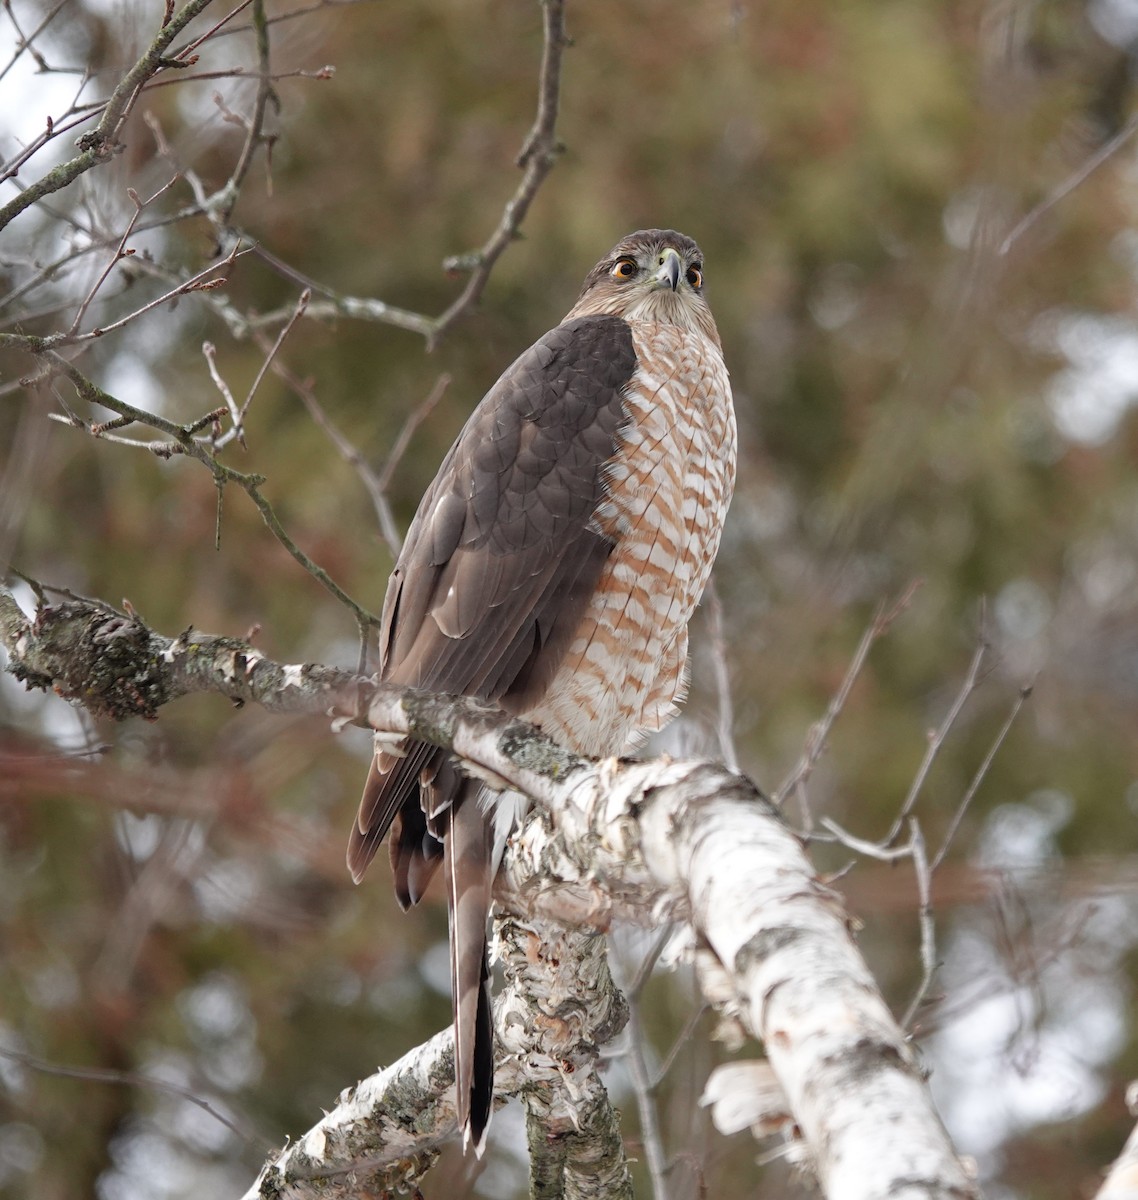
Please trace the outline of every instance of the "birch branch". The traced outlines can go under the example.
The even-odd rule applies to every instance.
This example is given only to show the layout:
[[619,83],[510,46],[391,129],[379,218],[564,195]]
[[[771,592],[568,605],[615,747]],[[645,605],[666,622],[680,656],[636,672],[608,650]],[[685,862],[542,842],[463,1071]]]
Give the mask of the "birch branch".
[[433,1164],[436,1147],[458,1127],[454,1103],[453,1030],[447,1028],[391,1065],[341,1093],[336,1107],[298,1141],[270,1157],[242,1200],[354,1200],[362,1194],[381,1195],[408,1192]]
[[508,1062],[520,1075],[530,1157],[530,1193],[534,1200],[632,1200],[631,1179],[616,1114],[600,1076],[600,1047],[618,1035],[628,1019],[628,1006],[609,973],[606,939],[598,933],[506,916],[496,920],[496,953],[505,966],[507,984],[496,1006],[496,1063]]
[[331,713],[335,707],[353,704],[355,677],[351,673],[315,664],[279,664],[266,659],[245,640],[206,635],[190,629],[172,639],[150,629],[135,615],[89,601],[72,600],[53,606],[41,606],[33,619],[26,617],[9,591],[0,587],[0,642],[9,654],[8,672],[30,689],[49,690],[98,716],[155,718],[161,706],[183,696],[203,692],[220,694],[240,705],[250,701],[277,713]]
[[[367,725],[415,737],[454,752],[479,778],[514,788],[538,802],[507,858],[507,883],[516,890],[568,884],[583,896],[595,888],[652,924],[664,918],[686,920],[727,972],[744,1025],[762,1040],[825,1194],[835,1200],[932,1197],[962,1199],[979,1195],[970,1172],[954,1153],[928,1093],[921,1065],[890,1013],[852,939],[841,900],[818,881],[798,840],[753,784],[719,764],[698,761],[588,762],[486,704],[366,683],[325,667],[275,664],[240,642],[194,635],[162,639],[137,620],[74,602],[41,611],[32,623],[0,592],[0,640],[8,646],[16,676],[103,710],[153,713],[164,700],[191,691],[214,691],[281,711],[339,712],[358,720],[366,700]],[[75,622],[91,636],[77,639],[79,659],[94,645],[108,648],[113,664],[87,659],[96,673],[87,684],[45,642]]]

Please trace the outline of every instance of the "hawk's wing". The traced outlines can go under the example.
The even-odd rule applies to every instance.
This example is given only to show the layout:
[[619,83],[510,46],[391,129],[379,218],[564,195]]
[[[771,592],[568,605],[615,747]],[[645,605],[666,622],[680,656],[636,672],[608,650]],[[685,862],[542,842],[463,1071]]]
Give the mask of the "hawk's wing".
[[[388,585],[380,637],[382,679],[445,694],[467,694],[522,711],[543,694],[591,598],[613,543],[592,520],[606,492],[606,464],[615,457],[617,436],[625,419],[624,393],[637,365],[630,327],[616,316],[591,316],[566,322],[540,339],[505,372],[471,416],[421,503]],[[490,827],[477,805],[478,784],[462,778],[442,752],[412,740],[402,757],[378,751],[373,760],[348,849],[348,865],[358,881],[394,819],[391,850],[397,896],[404,907],[418,900],[441,860],[445,859],[454,1011],[457,1120],[480,1152],[492,1102],[493,1066],[486,938],[492,876]]]
[[[592,316],[569,321],[543,336],[502,375],[471,416],[423,498],[389,582],[380,637],[381,679],[440,693],[469,695],[521,711],[541,697],[588,602],[612,545],[591,520],[605,493],[605,464],[614,457],[617,435],[625,416],[623,393],[637,366],[630,328],[620,317]],[[432,851],[425,839],[426,825],[417,795],[420,774],[437,754],[413,742],[402,759],[380,753],[369,776],[347,856],[353,874],[358,880],[400,807],[411,801],[393,850],[399,884],[401,852]],[[417,900],[422,888],[412,886],[400,896],[404,904]]]

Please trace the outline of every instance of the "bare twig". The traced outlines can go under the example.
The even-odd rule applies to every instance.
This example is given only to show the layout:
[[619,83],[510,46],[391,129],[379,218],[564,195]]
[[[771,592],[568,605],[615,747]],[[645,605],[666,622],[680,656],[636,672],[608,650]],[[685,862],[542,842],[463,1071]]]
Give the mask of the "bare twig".
[[892,845],[912,810],[932,766],[949,733],[968,699],[979,685],[981,667],[989,648],[986,638],[982,632],[964,681],[940,726],[930,734],[926,751],[892,827],[884,840],[884,845]]
[[169,64],[164,54],[176,36],[210,5],[213,0],[188,0],[185,6],[162,27],[148,48],[121,80],[108,100],[96,128],[80,139],[78,155],[51,170],[0,208],[0,231],[31,205],[68,185],[85,172],[112,159],[118,144],[117,137],[144,83]]
[[[402,542],[386,493],[395,470],[414,432],[436,406],[450,383],[450,376],[445,373],[439,376],[429,394],[408,416],[381,471],[377,473],[360,450],[332,421],[317,398],[310,381],[303,380],[278,361],[272,361],[272,369],[299,397],[313,420],[333,444],[343,459],[353,467],[368,493],[375,511],[381,534],[393,558],[397,557]],[[262,334],[254,334],[255,340],[264,348],[268,343]]]
[[59,333],[44,337],[16,334],[0,334],[0,344],[26,349],[40,356],[61,347],[93,341],[118,330],[151,310],[180,297],[195,292],[212,290],[227,283],[227,276],[209,279],[214,272],[228,270],[237,258],[249,253],[249,247],[241,248],[239,243],[235,243],[229,254],[219,262],[215,262],[123,317],[105,326],[97,327],[85,333]]
[[430,392],[408,415],[396,438],[388,457],[378,475],[376,481],[381,491],[386,492],[414,434],[423,422],[428,418],[442,398],[451,382],[450,374],[442,373],[436,380]]
[[269,349],[238,413],[238,424],[242,422],[261,383],[267,370],[273,362],[283,343],[306,310],[312,294],[306,289],[299,298],[290,318],[280,331],[275,341]]
[[[291,10],[268,17],[266,21],[267,27],[293,20],[327,8],[344,7],[367,2],[367,0],[315,0],[314,3],[305,4]],[[218,32],[218,37],[224,37],[246,33],[254,27],[250,24],[230,26]]]
[[[247,136],[236,164],[221,192],[227,199],[215,218],[218,223],[227,227],[237,202],[241,187],[250,168],[258,146],[264,143],[271,146],[271,139],[264,134],[264,123],[270,100],[279,110],[279,101],[271,80],[270,47],[264,0],[253,0],[252,24],[255,30],[258,60],[258,84],[253,113],[248,125]],[[244,2],[232,15],[244,7]]]
[[506,204],[499,224],[483,246],[471,254],[447,260],[444,266],[449,271],[469,269],[471,274],[461,294],[434,323],[428,337],[428,349],[435,348],[444,332],[480,298],[496,261],[515,238],[533,200],[562,150],[555,133],[560,94],[561,67],[564,50],[569,44],[564,25],[564,0],[542,0],[544,45],[540,75],[537,115],[517,160],[525,173],[513,196]]
[[917,820],[909,816],[907,820],[910,837],[904,845],[892,846],[885,842],[878,843],[857,837],[830,818],[822,818],[822,825],[832,833],[841,844],[858,854],[884,862],[895,863],[907,858],[913,862],[918,895],[918,920],[920,932],[920,954],[922,966],[922,977],[915,994],[900,1022],[902,1028],[908,1029],[917,1010],[924,1001],[932,985],[937,967],[935,933],[931,903],[931,875],[924,838]]
[[[329,287],[314,280],[282,260],[254,241],[254,253],[271,268],[301,288],[307,288],[322,299],[311,302],[307,311],[310,317],[323,318],[339,316],[380,322],[428,337],[435,327],[435,321],[428,316],[396,307],[378,299],[366,297],[342,296]],[[291,306],[262,316],[249,322],[249,328],[278,324],[291,310]],[[239,231],[241,237],[248,236]]]
[[884,841],[874,842],[860,837],[847,830],[831,817],[822,817],[821,825],[830,832],[838,842],[854,852],[883,862],[894,863],[910,857],[912,853],[911,844],[892,846]]
[[811,823],[803,787],[824,750],[831,728],[841,712],[875,642],[886,633],[892,624],[909,606],[920,584],[920,580],[914,580],[891,606],[881,605],[864,633],[844,678],[821,720],[810,728],[802,757],[775,793],[772,802],[781,807],[792,788],[799,793],[808,829]]
[[644,1041],[647,1037],[637,1004],[631,1002],[627,1034],[628,1045],[625,1055],[636,1099],[642,1143],[653,1196],[657,1200],[667,1200],[668,1192],[666,1180],[667,1164],[653,1090],[653,1085],[644,1053]]
[[194,51],[201,45],[212,38],[227,24],[254,0],[240,0],[236,7],[202,34],[186,45],[173,52],[170,57],[174,60],[187,64],[197,60],[192,57]]
[[909,1030],[918,1011],[928,995],[934,981],[937,968],[935,929],[931,901],[931,874],[924,837],[916,818],[909,818],[910,836],[909,842],[919,898],[918,915],[920,934],[920,955],[922,967],[922,976],[916,991],[899,1023],[903,1029]]
[[[216,361],[216,348],[212,342],[207,341],[202,344],[202,350],[212,381],[222,396],[230,416],[234,433],[242,447],[246,448],[241,412],[238,408],[230,388],[218,369]],[[219,447],[215,440],[213,446],[215,450]]]
[[[351,5],[366,4],[367,0],[316,0],[311,4],[301,5],[286,12],[279,12],[265,20],[266,25],[281,25],[290,20],[294,20],[300,17],[307,17],[311,13],[320,11],[324,8],[345,8]],[[254,27],[250,25],[229,25],[227,29],[218,30],[217,37],[228,37],[234,34],[246,34]]]
[[[260,490],[265,481],[264,476],[240,472],[224,465],[194,436],[201,424],[181,425],[155,414],[135,407],[105,392],[55,351],[43,350],[41,354],[51,365],[56,373],[68,377],[82,398],[138,423],[155,428],[169,437],[171,441],[150,448],[161,457],[182,454],[196,459],[210,470],[218,487],[234,484],[242,488],[257,507],[270,530],[284,548],[306,571],[352,612],[362,631],[379,624],[379,618],[360,605],[296,544],[283,528],[273,508]],[[207,423],[216,417],[215,412],[201,419]]]
[[47,446],[48,427],[41,417],[50,405],[50,397],[44,380],[29,390],[28,402],[23,409],[11,437],[11,452],[0,476],[0,570],[6,569],[14,547],[18,544],[25,514],[38,489],[37,484],[43,477],[43,454]]
[[1006,255],[1037,221],[1075,190],[1112,157],[1138,132],[1138,117],[1132,117],[1123,128],[1092,154],[1042,201],[1021,218],[1003,240],[998,249],[999,256]]
[[39,23],[30,34],[25,35],[21,29],[10,3],[5,3],[4,7],[10,21],[18,34],[17,45],[12,57],[0,72],[0,80],[4,79],[8,72],[25,52],[29,53],[36,63],[39,70],[45,72],[51,70],[46,61],[33,44],[36,39],[71,0],[57,0],[55,6],[48,10]]
[[[381,534],[393,557],[397,555],[401,542],[390,506],[373,470],[362,453],[339,429],[330,419],[315,394],[311,381],[301,379],[280,362],[273,362],[272,369],[299,397],[314,422],[326,435],[346,462],[354,468],[369,494],[375,510]],[[264,348],[268,343],[262,334],[254,334],[255,340]]]
[[[207,81],[215,81],[229,79],[247,79],[256,78],[245,68],[238,65],[227,69],[198,72],[180,72],[176,75],[156,78],[145,85],[143,91],[148,93],[164,87]],[[336,69],[328,64],[317,68],[301,68],[270,72],[264,77],[271,83],[286,79],[308,79],[324,81],[334,78]],[[220,108],[227,118],[236,116],[226,105],[220,104]],[[244,118],[234,118],[248,130],[252,123]],[[215,101],[220,98],[215,93]]]
[[94,298],[116,265],[125,257],[132,256],[135,252],[126,247],[126,243],[134,229],[139,218],[146,207],[165,193],[177,182],[179,176],[175,175],[145,201],[140,201],[137,192],[132,188],[127,188],[127,193],[135,209],[111,258],[80,305],[75,317],[67,333],[69,339],[77,334],[83,319]]
[[[59,119],[53,119],[49,114],[45,121],[45,128],[11,159],[4,163],[0,175],[0,182],[14,179],[23,165],[42,149],[47,143],[98,116],[103,103],[79,105],[78,100],[91,78],[90,72],[84,70],[72,101]],[[68,117],[75,118],[69,121]]]
[[930,870],[935,872],[943,861],[956,835],[971,802],[988,772],[994,759],[1007,737],[1023,706],[1032,693],[1033,685],[1030,684],[1022,688],[997,736],[965,792],[948,828],[941,846],[931,864]]
[[215,452],[235,437],[243,448],[247,448],[245,437],[244,420],[256,392],[285,339],[307,307],[310,293],[306,290],[298,301],[290,318],[271,345],[259,338],[259,342],[266,351],[266,355],[242,404],[238,406],[228,386],[217,369],[215,360],[216,350],[212,343],[206,341],[202,348],[207,361],[212,379],[224,398],[231,417],[232,427],[227,434],[211,439],[211,445]]
[[660,957],[675,932],[671,925],[665,925],[658,933],[641,962],[632,980],[624,989],[626,997],[630,1002],[639,1000],[656,967]]
[[672,926],[667,926],[659,933],[640,964],[633,979],[624,989],[629,1014],[626,1029],[627,1042],[623,1055],[627,1065],[636,1100],[645,1159],[655,1200],[667,1200],[667,1163],[655,1100],[655,1085],[645,1055],[647,1036],[640,1010],[643,991],[673,931]]
[[0,1046],[0,1055],[29,1069],[45,1074],[87,1081],[148,1089],[184,1099],[208,1114],[262,1154],[273,1148],[265,1139],[239,1125],[216,1106],[203,1099],[191,1089],[170,1081],[142,1073],[112,1069],[83,1067],[58,1064],[12,1048]]
[[655,1090],[668,1075],[681,1051],[690,1044],[691,1039],[699,1022],[711,1006],[706,1000],[695,1006],[680,1032],[675,1039],[671,1047],[659,1066],[652,1081],[652,1086]]

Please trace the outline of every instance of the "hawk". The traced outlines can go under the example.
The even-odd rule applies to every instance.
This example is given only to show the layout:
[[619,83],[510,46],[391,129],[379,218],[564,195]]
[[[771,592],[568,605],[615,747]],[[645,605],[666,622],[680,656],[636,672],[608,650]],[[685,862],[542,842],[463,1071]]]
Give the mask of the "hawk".
[[[709,578],[734,484],[737,427],[718,333],[704,294],[704,259],[696,242],[676,231],[649,229],[625,237],[589,272],[573,309],[506,370],[471,415],[421,502],[388,583],[380,634],[380,678],[388,682],[494,702],[580,754],[597,757],[621,753],[673,716],[686,691],[687,625]],[[348,867],[358,883],[388,829],[396,893],[403,909],[418,902],[437,868],[444,866],[450,922],[457,1112],[466,1143],[481,1151],[492,1104],[493,1056],[486,929],[493,877],[505,838],[499,798],[460,772],[445,753],[424,743],[383,739],[376,748],[348,849]]]

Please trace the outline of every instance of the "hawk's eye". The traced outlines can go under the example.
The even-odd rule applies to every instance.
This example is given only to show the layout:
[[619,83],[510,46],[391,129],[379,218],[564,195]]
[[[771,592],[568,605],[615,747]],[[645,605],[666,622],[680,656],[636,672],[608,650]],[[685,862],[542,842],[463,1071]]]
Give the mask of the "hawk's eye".
[[638,266],[634,259],[625,257],[618,260],[612,268],[610,274],[617,279],[629,279],[636,275],[638,271]]
[[703,281],[701,269],[697,266],[693,265],[687,270],[686,277],[687,281],[694,290],[700,290]]

